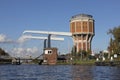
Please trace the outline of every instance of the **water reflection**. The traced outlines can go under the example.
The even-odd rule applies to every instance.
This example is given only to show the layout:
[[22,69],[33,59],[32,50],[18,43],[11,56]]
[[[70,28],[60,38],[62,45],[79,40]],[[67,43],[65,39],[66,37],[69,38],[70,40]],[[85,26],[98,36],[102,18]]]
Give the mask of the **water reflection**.
[[72,76],[73,80],[92,80],[93,79],[92,70],[92,66],[85,66],[75,65],[77,66],[72,66]]
[[116,67],[104,66],[100,66],[98,67],[94,67],[93,70],[94,80],[120,80],[120,75],[119,77],[120,71],[120,67]]
[[72,79],[75,80],[120,80],[120,75],[119,77],[120,71],[120,67],[116,67],[104,66],[85,66],[75,65],[77,66],[72,66]]
[[52,66],[48,65],[32,65],[28,64],[26,65],[0,65],[0,80],[120,80],[120,75],[119,77],[120,71],[120,67],[101,66],[88,66],[72,65],[50,65]]
[[67,65],[50,65],[52,66],[48,65],[0,65],[0,80],[72,80],[71,75],[71,66]]

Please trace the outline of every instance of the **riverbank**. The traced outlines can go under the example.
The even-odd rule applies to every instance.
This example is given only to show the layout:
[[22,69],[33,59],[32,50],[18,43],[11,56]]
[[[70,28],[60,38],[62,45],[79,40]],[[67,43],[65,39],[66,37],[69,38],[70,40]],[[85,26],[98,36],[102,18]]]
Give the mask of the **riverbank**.
[[77,65],[95,65],[95,60],[86,60],[88,61],[84,60],[86,61],[75,61],[63,62],[57,62],[58,65],[70,65],[68,64]]
[[59,65],[80,65],[93,66],[93,65],[100,66],[120,66],[120,61],[111,61],[113,62],[109,61],[100,61],[91,60],[87,61],[81,61],[67,62],[60,62],[56,64]]
[[13,59],[0,59],[0,64],[11,64],[12,60]]

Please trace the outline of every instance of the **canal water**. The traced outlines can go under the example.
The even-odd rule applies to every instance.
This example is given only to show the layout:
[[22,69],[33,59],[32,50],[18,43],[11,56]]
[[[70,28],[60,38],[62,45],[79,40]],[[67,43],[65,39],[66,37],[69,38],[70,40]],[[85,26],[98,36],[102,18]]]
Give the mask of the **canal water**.
[[88,66],[72,65],[43,65],[27,64],[24,64],[20,65],[0,65],[0,80],[120,80],[120,67],[101,66]]

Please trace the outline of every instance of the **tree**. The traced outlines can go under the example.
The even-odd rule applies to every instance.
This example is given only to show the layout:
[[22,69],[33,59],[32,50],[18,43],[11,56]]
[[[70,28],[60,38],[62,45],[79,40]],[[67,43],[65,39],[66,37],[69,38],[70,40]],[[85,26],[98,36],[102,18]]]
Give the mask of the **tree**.
[[4,51],[4,50],[0,48],[0,57],[1,55],[8,56],[10,55]]
[[109,53],[116,54],[120,53],[120,26],[116,27],[112,28],[114,29],[109,29],[108,34],[111,34],[113,36],[110,40],[110,41],[109,45],[108,50],[111,52]]
[[88,58],[89,52],[84,50],[80,50],[77,54],[78,58],[82,59],[81,60],[85,59],[86,60]]
[[72,56],[76,56],[76,46],[73,46],[71,52]]

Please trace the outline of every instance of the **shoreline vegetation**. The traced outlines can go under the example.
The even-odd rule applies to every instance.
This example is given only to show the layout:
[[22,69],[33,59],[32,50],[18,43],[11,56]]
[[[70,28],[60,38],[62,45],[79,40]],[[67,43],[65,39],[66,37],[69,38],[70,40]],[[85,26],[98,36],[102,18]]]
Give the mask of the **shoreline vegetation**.
[[79,62],[58,62],[57,65],[95,65],[95,61],[81,61]]
[[[57,64],[54,65],[76,65],[89,66],[120,66],[120,60],[116,60],[112,61],[108,60],[103,61],[89,60],[85,60],[79,61],[81,60],[77,60],[73,61],[57,61]],[[3,65],[12,64],[11,61],[12,60],[6,60],[8,61],[4,61],[0,62],[0,65]],[[38,64],[39,61],[35,60],[37,61],[33,61],[25,64]],[[43,63],[43,65],[44,65],[44,64]]]

